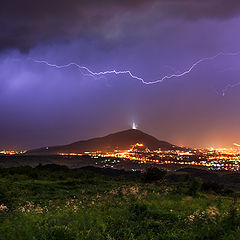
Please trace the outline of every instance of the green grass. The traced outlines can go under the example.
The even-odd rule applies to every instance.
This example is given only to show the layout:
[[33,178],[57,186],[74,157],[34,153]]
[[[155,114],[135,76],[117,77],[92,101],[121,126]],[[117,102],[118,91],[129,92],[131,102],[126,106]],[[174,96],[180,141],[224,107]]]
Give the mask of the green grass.
[[175,185],[164,182],[146,183],[140,181],[119,180],[105,177],[84,171],[77,171],[62,169],[55,171],[43,169],[24,169],[0,170],[0,205],[8,207],[0,211],[0,240],[62,240],[85,239],[93,240],[104,239],[120,240],[129,239],[149,239],[178,240],[187,239],[191,240],[198,239],[226,239],[231,240],[240,239],[240,216],[239,203],[230,196],[222,196],[200,192],[192,196],[188,195],[189,184],[183,183],[185,190],[181,192]]

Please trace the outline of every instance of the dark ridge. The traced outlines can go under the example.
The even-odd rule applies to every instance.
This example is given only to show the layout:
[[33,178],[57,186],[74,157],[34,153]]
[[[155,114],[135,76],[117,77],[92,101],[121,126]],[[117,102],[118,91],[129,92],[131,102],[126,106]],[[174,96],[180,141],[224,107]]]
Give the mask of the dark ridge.
[[79,153],[99,151],[106,152],[111,152],[115,150],[127,150],[133,145],[137,143],[143,143],[145,147],[151,150],[159,150],[157,149],[165,150],[182,149],[177,146],[171,144],[167,142],[158,140],[158,139],[139,130],[131,129],[115,133],[102,137],[85,140],[72,143],[67,145],[48,147],[37,149],[31,150],[26,153],[31,154],[47,154],[70,153]]
[[188,174],[194,177],[198,177],[202,179],[205,182],[210,182],[208,181],[216,182],[220,182],[220,178],[218,174],[213,172],[211,172],[207,170],[200,169],[194,168],[184,168],[176,171],[177,173]]

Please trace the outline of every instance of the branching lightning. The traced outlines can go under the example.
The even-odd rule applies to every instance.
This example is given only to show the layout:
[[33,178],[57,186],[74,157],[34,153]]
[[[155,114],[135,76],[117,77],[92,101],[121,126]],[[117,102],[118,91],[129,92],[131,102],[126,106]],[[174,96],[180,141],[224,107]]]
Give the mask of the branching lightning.
[[[194,63],[186,70],[182,72],[179,72],[168,75],[166,75],[161,78],[151,81],[147,81],[142,78],[138,76],[133,74],[130,70],[111,70],[96,72],[94,72],[88,68],[84,66],[81,66],[76,63],[72,62],[64,65],[59,65],[46,62],[48,61],[41,60],[37,60],[33,59],[34,62],[42,64],[46,64],[48,66],[57,68],[61,69],[62,68],[68,68],[72,66],[79,68],[84,76],[89,76],[95,78],[93,79],[98,79],[106,75],[112,74],[119,75],[128,75],[133,79],[140,81],[142,84],[149,85],[160,83],[164,81],[169,79],[182,77],[190,73],[200,64],[206,61],[214,60],[218,57],[223,56],[235,56],[240,55],[240,50],[239,52],[227,53],[221,52],[213,56],[203,58],[199,60]],[[222,91],[224,97],[226,91],[230,88],[240,85],[240,83],[233,85],[229,85],[224,89]]]
[[88,76],[93,77],[96,79],[104,75],[113,74],[119,75],[120,74],[126,74],[130,75],[131,78],[136,79],[140,81],[145,84],[147,84],[148,83],[144,81],[144,79],[139,77],[132,74],[131,71],[127,70],[122,71],[112,70],[107,71],[95,72],[92,71],[88,68],[84,66],[81,66],[76,63],[72,62],[65,65],[58,65],[49,63],[46,61],[32,60],[37,63],[42,63],[47,65],[51,67],[59,68],[67,68],[73,66],[74,66],[80,69],[80,70],[84,70],[89,74],[83,74],[84,76]]

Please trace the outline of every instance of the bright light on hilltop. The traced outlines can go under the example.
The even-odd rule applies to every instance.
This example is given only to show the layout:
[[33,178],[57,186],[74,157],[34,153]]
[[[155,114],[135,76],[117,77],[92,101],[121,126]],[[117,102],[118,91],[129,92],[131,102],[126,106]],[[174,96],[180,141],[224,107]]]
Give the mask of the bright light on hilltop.
[[132,124],[132,129],[136,130],[137,128],[136,123],[134,121]]

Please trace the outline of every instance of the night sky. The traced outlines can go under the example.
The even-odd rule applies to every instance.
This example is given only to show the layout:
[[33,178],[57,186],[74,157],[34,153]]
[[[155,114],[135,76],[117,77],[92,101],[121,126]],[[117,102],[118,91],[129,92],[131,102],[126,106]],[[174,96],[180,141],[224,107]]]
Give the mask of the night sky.
[[[131,128],[132,122],[136,122],[139,129],[160,139],[181,145],[203,147],[230,146],[234,143],[240,143],[240,1],[236,0],[123,0],[58,0],[44,1],[10,0],[0,5],[0,149],[26,149],[52,145],[65,144],[75,141],[108,134],[114,132]],[[155,84],[146,84],[127,74],[110,74],[91,77],[88,72],[73,65],[65,68],[59,68],[35,61],[44,61],[59,66],[74,62],[94,72],[113,70],[119,71],[128,70],[134,75],[149,82],[174,74],[178,75],[187,70],[196,62],[205,57],[212,57],[221,52],[234,54],[222,55],[202,62],[182,77],[174,77]]]

